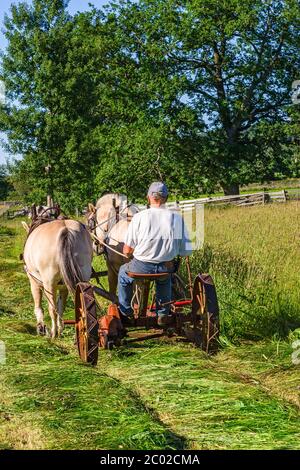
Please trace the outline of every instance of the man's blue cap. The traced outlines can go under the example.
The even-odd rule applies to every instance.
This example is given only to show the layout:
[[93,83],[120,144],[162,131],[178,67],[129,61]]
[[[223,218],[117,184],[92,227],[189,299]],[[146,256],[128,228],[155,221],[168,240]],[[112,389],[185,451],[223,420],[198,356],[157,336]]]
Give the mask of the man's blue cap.
[[166,198],[168,195],[168,189],[166,185],[162,182],[153,182],[149,187],[147,195],[150,197],[160,196],[164,198]]

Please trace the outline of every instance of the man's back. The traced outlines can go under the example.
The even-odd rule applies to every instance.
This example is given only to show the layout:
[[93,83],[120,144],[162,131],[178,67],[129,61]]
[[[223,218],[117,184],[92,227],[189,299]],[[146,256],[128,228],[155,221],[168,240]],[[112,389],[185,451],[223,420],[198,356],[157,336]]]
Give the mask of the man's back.
[[190,242],[182,217],[177,213],[171,211],[162,206],[145,210],[135,214],[129,227],[126,238],[125,243],[134,249],[134,257],[140,261],[156,263],[160,263],[165,261],[169,261],[178,255],[183,256],[191,254]]

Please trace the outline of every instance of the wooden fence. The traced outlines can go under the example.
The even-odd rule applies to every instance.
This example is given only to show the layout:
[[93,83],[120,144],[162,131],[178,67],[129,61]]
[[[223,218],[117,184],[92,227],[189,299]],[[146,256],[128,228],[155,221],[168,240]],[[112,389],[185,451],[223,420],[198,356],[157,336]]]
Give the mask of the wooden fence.
[[[286,202],[288,199],[288,191],[284,190],[276,192],[261,192],[249,194],[234,195],[228,196],[224,196],[201,198],[190,200],[186,200],[178,201],[177,203],[180,208],[186,208],[195,206],[197,204],[201,204],[215,206],[223,206],[228,204],[238,206],[246,206],[263,205],[270,202]],[[170,203],[167,205],[171,205],[175,203]]]
[[[227,205],[244,206],[264,205],[264,204],[272,202],[285,202],[290,199],[295,199],[294,195],[290,197],[289,195],[289,191],[285,190],[274,192],[260,192],[248,194],[225,196],[210,197],[187,200],[183,200],[166,203],[166,206],[171,209],[187,210],[194,207],[198,204],[209,206],[223,206]],[[144,209],[148,206],[144,205],[138,204],[140,210]],[[300,190],[297,191],[300,198]]]
[[23,204],[17,201],[0,201],[0,206],[10,207],[15,206]]
[[292,200],[300,200],[300,188],[294,188],[287,191],[287,199]]
[[[171,209],[183,210],[187,211],[194,208],[198,204],[208,206],[224,206],[228,205],[243,206],[248,206],[263,205],[272,202],[285,202],[288,200],[296,199],[300,200],[300,189],[295,189],[291,190],[283,190],[275,192],[260,192],[248,194],[225,196],[210,197],[187,200],[176,201],[167,203],[166,206]],[[8,218],[12,218],[19,215],[22,215],[23,210],[15,211],[9,211],[9,208],[20,203],[6,201],[2,202],[0,200],[0,215],[5,216]],[[137,204],[139,210],[146,209],[146,205]],[[24,210],[24,216],[25,214],[25,208]]]

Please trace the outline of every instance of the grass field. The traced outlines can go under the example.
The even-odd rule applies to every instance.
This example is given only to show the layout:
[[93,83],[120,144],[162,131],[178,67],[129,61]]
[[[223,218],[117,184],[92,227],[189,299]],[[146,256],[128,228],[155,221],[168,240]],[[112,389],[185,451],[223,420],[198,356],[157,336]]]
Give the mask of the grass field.
[[[210,271],[216,281],[221,309],[222,332],[220,353],[210,358],[191,345],[174,340],[149,342],[127,346],[111,352],[101,351],[98,366],[94,368],[80,364],[74,345],[74,330],[66,327],[63,338],[53,341],[36,336],[29,284],[18,257],[22,249],[24,235],[19,221],[4,222],[0,228],[0,338],[6,345],[7,365],[0,365],[0,449],[276,449],[300,449],[300,366],[293,365],[291,358],[293,340],[300,338],[299,285],[300,258],[299,253],[299,202],[282,205],[272,205],[256,208],[211,209],[205,213],[206,244],[202,251],[194,255],[192,261],[193,271]],[[73,318],[73,308],[70,300],[65,316]]]

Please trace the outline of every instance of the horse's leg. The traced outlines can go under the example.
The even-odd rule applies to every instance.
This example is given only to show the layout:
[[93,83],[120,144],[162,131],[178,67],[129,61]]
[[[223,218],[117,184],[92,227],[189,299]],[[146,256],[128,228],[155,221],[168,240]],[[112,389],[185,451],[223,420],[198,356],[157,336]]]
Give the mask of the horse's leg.
[[65,308],[68,295],[68,291],[66,287],[63,287],[59,289],[59,295],[57,303],[57,312],[58,310],[57,323],[58,335],[60,336],[62,332],[64,327],[63,320],[63,315]]
[[108,264],[107,263],[108,276],[109,292],[112,294],[116,294],[117,287],[118,281],[118,276],[115,270]]
[[44,321],[44,316],[42,306],[42,291],[39,283],[36,281],[31,277],[29,277],[31,289],[32,294],[34,302],[34,312],[36,317],[37,323],[37,333],[40,335],[45,335],[46,331]]
[[57,317],[58,317],[56,305],[56,296],[57,286],[50,283],[49,284],[45,283],[44,284],[44,290],[48,303],[48,309],[52,324],[51,331],[51,337],[54,338],[57,336]]

